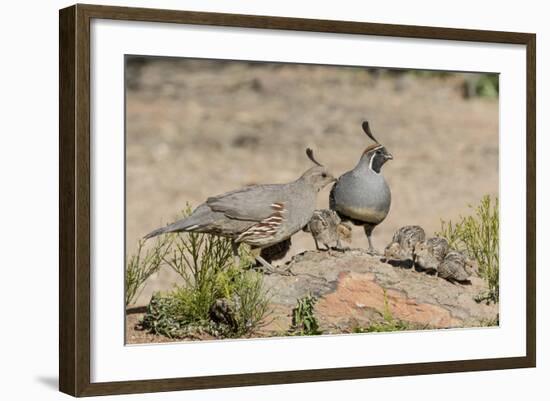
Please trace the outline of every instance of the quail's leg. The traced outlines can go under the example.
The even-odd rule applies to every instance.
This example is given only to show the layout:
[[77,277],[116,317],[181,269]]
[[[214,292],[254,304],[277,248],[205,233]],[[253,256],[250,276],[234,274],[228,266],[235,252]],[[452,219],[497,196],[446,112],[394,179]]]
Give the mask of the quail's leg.
[[326,252],[326,251],[330,251],[330,247],[325,241],[321,241],[321,245],[323,246],[319,246],[318,249],[319,250]]
[[351,248],[347,246],[342,246],[341,240],[339,237],[336,242],[336,246],[337,247],[333,248],[339,252],[345,252],[349,250]]
[[368,253],[372,255],[376,255],[380,256],[381,254],[374,249],[371,238],[374,227],[375,226],[373,226],[369,224],[365,224],[363,227],[368,240],[369,246]]
[[259,255],[255,257],[257,258],[256,259],[262,266],[266,271],[272,274],[274,273],[278,274],[289,275],[293,274],[289,271],[281,271],[281,270],[274,267],[262,257]]
[[418,273],[420,273],[422,270],[418,264],[416,263],[416,259],[413,253],[410,253],[406,255],[406,260],[409,261],[409,262],[411,266],[411,271]]
[[321,250],[319,246],[318,241],[316,237],[313,237],[315,245],[317,251],[320,251]]
[[234,262],[235,266],[240,266],[239,246],[239,244],[234,241],[231,242],[231,243],[233,254]]
[[259,254],[257,257],[256,255],[256,260],[262,265],[264,269],[271,273],[274,273],[276,270],[273,266],[262,257]]

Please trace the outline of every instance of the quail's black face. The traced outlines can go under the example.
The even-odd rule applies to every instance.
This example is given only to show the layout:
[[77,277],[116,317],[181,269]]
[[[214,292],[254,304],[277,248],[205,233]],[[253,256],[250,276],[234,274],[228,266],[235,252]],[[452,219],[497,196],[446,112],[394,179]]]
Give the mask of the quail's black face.
[[393,159],[393,156],[388,152],[386,148],[380,145],[370,150],[367,154],[369,157],[369,168],[377,173],[380,173],[382,167],[386,161]]

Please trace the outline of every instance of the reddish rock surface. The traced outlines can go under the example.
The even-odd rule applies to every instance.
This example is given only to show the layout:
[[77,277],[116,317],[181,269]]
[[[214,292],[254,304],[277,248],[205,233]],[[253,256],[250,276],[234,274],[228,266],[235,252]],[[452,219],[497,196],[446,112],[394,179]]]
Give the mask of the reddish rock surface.
[[349,332],[356,328],[366,327],[384,320],[384,316],[409,323],[411,328],[448,328],[481,326],[496,320],[498,312],[498,304],[476,303],[475,297],[488,289],[480,277],[472,277],[470,285],[454,284],[437,277],[387,264],[361,250],[352,250],[345,253],[332,253],[309,251],[296,256],[287,265],[295,275],[291,276],[271,275],[265,278],[266,285],[271,289],[276,307],[271,323],[266,329],[276,331],[288,327],[292,309],[299,298],[311,294],[319,298],[314,310],[323,330],[330,332]]
[[409,298],[403,292],[392,289],[385,290],[381,285],[376,282],[376,276],[371,273],[342,272],[338,278],[338,285],[336,291],[323,296],[317,306],[317,311],[326,323],[337,327],[348,326],[362,322],[369,323],[385,312],[389,314],[394,318],[412,323],[434,328],[459,327],[463,325],[462,321],[452,317],[450,311],[440,306],[419,302],[415,299]]

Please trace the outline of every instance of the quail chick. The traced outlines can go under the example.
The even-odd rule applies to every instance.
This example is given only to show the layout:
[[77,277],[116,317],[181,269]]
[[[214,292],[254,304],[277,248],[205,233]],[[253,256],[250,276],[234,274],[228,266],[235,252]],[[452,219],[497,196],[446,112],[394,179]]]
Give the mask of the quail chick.
[[221,298],[216,300],[211,306],[209,310],[209,316],[211,320],[217,323],[224,324],[232,327],[236,326],[235,316],[235,312],[232,307],[229,301],[225,298]]
[[317,250],[321,250],[320,244],[325,247],[324,250],[337,249],[342,250],[341,240],[347,241],[351,236],[351,227],[341,222],[341,220],[337,213],[329,209],[314,210],[312,218],[304,230],[311,233]]
[[414,226],[405,226],[396,231],[393,236],[392,241],[385,249],[384,255],[388,259],[402,261],[411,266],[415,260],[414,253],[415,246],[419,243],[425,241],[425,233],[421,226],[412,225]]
[[467,282],[474,271],[475,267],[473,260],[467,257],[463,253],[456,251],[449,251],[442,263],[437,267],[437,276],[452,282],[457,282],[462,283]]
[[[234,256],[238,257],[238,248],[241,243],[245,243],[254,248],[265,248],[276,244],[289,238],[303,227],[310,221],[314,211],[318,192],[327,185],[336,180],[325,167],[316,161],[310,148],[305,151],[308,157],[315,165],[304,173],[297,180],[285,184],[255,185],[209,198],[192,212],[190,216],[153,231],[145,236],[146,239],[167,233],[182,232],[195,232],[227,237],[232,240]],[[273,272],[275,269],[259,255],[255,257],[266,270]]]
[[369,245],[369,253],[376,254],[371,238],[374,228],[384,220],[389,212],[391,203],[391,193],[389,187],[381,173],[382,166],[394,157],[373,136],[368,122],[364,120],[362,127],[367,136],[376,142],[365,149],[357,165],[351,170],[342,175],[332,187],[329,200],[330,208],[336,211],[344,221],[350,221],[354,224],[363,226]]
[[415,266],[421,270],[431,273],[437,273],[438,266],[442,263],[449,250],[449,244],[444,238],[438,237],[432,237],[425,241],[419,242],[415,244],[414,248]]
[[[340,240],[345,242],[349,244],[352,240],[352,226],[347,222],[341,222],[337,227],[338,236]],[[342,248],[345,249],[347,248]]]
[[391,242],[391,243],[387,245],[384,251],[384,255],[386,259],[391,260],[401,260],[404,252],[399,243],[395,242]]

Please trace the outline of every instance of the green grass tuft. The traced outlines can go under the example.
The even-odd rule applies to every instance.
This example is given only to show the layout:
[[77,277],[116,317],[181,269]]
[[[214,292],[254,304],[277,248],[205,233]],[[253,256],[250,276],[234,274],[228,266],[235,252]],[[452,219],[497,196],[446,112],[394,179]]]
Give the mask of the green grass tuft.
[[[141,328],[145,329],[154,334],[162,335],[172,338],[180,338],[193,337],[203,334],[221,338],[245,337],[251,334],[260,327],[269,314],[269,300],[266,292],[263,287],[261,274],[250,271],[243,271],[238,268],[232,267],[218,274],[211,286],[205,287],[189,287],[181,286],[165,294],[155,294],[152,299],[140,324]],[[215,320],[212,316],[212,306],[219,300],[226,301],[229,308],[223,321]]]
[[477,301],[498,302],[499,298],[499,205],[498,198],[492,200],[490,196],[486,195],[482,199],[479,205],[475,208],[470,206],[474,213],[468,217],[463,217],[456,223],[441,221],[441,231],[435,234],[446,239],[452,248],[466,252],[469,256],[474,258],[478,262],[480,276],[486,280],[489,288],[487,294],[481,294],[476,299]]
[[384,289],[384,309],[382,315],[383,320],[381,322],[373,323],[366,327],[361,327],[357,326],[352,329],[353,333],[359,333],[382,332],[392,332],[410,330],[411,326],[406,322],[399,319],[394,318],[390,308],[386,292]]

